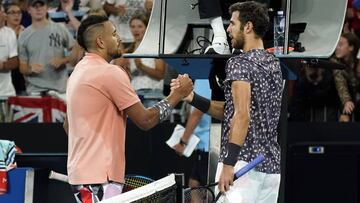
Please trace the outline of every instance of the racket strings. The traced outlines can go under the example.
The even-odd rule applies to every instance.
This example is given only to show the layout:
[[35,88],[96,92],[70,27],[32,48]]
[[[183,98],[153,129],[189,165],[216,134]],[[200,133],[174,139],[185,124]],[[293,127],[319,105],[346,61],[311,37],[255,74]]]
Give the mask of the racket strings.
[[143,186],[148,184],[155,181],[151,179],[150,178],[141,176],[136,176],[136,175],[134,176],[126,176],[125,179],[125,183],[123,188],[123,192],[126,192]]
[[187,203],[213,203],[213,202],[215,198],[213,191],[208,187],[198,187],[196,188],[190,188],[185,190],[184,195],[184,202]]

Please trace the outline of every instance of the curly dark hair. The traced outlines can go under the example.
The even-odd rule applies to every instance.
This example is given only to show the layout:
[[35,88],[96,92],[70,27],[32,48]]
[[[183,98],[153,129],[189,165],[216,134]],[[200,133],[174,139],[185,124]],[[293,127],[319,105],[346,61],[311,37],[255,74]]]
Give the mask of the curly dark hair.
[[265,5],[254,1],[248,1],[246,2],[239,2],[234,4],[230,6],[229,10],[230,16],[233,12],[237,11],[240,13],[239,16],[239,20],[241,23],[241,25],[245,25],[246,23],[250,21],[253,25],[253,29],[255,33],[258,37],[263,38],[269,27],[270,23],[270,22],[267,9]]
[[90,16],[83,21],[81,23],[78,29],[77,36],[77,41],[80,46],[86,51],[88,51],[90,39],[91,34],[90,36],[89,33],[91,32],[88,32],[90,27],[99,25],[103,25],[104,22],[108,21],[108,18],[105,16],[91,15],[93,16]]

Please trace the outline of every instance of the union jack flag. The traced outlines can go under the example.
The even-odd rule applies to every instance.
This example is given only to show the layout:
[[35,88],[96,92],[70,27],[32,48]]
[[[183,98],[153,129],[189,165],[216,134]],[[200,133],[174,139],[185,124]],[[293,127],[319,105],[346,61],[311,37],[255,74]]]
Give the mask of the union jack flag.
[[58,122],[62,123],[64,120],[66,112],[66,107],[65,103],[61,100],[53,97],[46,96],[44,97],[9,97],[8,101],[12,114],[12,121],[19,123],[45,123]]

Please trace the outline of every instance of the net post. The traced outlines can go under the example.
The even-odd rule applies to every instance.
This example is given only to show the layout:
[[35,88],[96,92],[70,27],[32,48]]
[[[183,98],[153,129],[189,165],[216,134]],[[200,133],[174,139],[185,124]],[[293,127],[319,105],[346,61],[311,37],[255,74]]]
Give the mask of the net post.
[[183,189],[185,185],[184,186],[185,180],[184,173],[179,173],[175,174],[176,190],[177,197],[176,198],[176,203],[183,203],[184,201],[184,196]]

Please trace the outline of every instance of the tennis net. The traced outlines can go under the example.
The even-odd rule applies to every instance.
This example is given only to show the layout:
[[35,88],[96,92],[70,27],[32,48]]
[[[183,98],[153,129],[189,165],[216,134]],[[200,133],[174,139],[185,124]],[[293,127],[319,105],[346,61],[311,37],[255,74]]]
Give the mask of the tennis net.
[[105,200],[101,201],[101,203],[158,203],[177,203],[177,187],[174,174],[170,174],[170,175],[141,187],[132,190],[116,196]]

